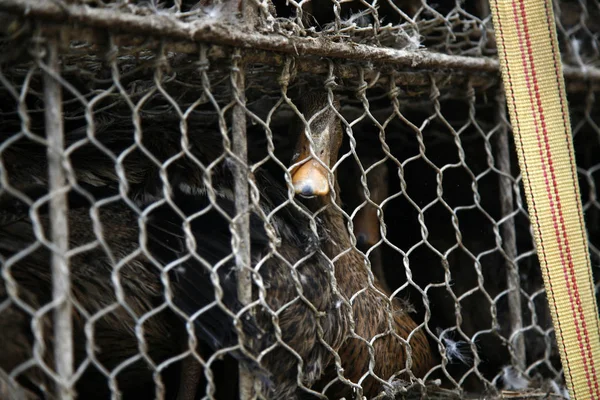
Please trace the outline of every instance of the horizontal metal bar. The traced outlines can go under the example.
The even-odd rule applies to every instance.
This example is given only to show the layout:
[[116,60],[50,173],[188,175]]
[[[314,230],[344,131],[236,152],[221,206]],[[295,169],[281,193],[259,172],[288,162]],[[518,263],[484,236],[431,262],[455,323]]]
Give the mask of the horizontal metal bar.
[[[71,29],[78,31],[94,29],[101,29],[104,34],[107,30],[112,33],[141,35],[180,42],[177,48],[184,52],[196,52],[196,43],[199,42],[264,51],[257,59],[266,60],[265,53],[270,51],[277,62],[282,53],[294,56],[316,56],[386,64],[407,68],[414,73],[421,71],[434,70],[439,74],[446,70],[458,70],[466,72],[480,72],[496,74],[500,71],[497,59],[486,57],[471,57],[451,55],[422,51],[408,51],[351,43],[337,43],[323,38],[290,37],[274,33],[268,35],[260,32],[244,30],[232,25],[208,19],[200,19],[191,23],[180,21],[168,15],[138,15],[122,12],[117,12],[113,9],[100,9],[54,2],[40,2],[36,0],[1,0],[0,10],[26,17],[54,23],[69,23]],[[589,84],[600,84],[600,69],[588,66],[585,70],[565,64],[563,69],[568,91],[590,90]],[[313,60],[309,65],[315,65]],[[77,22],[80,26],[72,25]]]
[[273,51],[295,55],[311,55],[352,60],[395,64],[417,69],[458,69],[468,71],[477,71],[498,72],[498,60],[485,57],[470,57],[449,55],[424,51],[409,51],[351,43],[339,43],[328,40],[324,37],[317,38],[307,37],[290,37],[275,33],[267,34],[207,18],[188,23],[164,14],[146,15],[136,15],[124,12],[117,12],[113,9],[92,8],[78,5],[57,4],[57,2],[41,2],[37,0],[3,0],[0,4],[0,10],[19,14],[25,17],[60,23],[77,23],[87,27],[100,28],[111,32],[132,33],[170,39],[206,42],[243,48]]

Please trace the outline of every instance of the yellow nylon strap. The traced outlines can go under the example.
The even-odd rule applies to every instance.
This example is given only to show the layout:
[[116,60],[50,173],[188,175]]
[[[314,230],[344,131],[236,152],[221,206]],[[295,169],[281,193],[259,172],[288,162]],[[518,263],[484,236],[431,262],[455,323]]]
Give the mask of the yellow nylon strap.
[[600,363],[600,330],[582,209],[561,63],[551,0],[490,0],[501,67],[512,126],[540,263],[565,375],[571,398],[600,400],[600,386],[598,375]]

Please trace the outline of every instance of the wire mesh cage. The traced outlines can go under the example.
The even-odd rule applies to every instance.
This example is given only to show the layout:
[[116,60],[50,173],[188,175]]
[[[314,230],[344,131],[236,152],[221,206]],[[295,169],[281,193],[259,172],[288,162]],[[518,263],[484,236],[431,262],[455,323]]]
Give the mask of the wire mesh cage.
[[[2,278],[0,289],[0,397],[12,399],[127,398],[187,399],[392,398],[568,398],[532,236],[499,75],[489,6],[486,1],[267,1],[214,3],[210,1],[1,0],[2,44],[0,59],[0,255]],[[564,62],[582,196],[593,264],[600,263],[598,178],[597,59],[596,3],[557,0],[554,5]]]

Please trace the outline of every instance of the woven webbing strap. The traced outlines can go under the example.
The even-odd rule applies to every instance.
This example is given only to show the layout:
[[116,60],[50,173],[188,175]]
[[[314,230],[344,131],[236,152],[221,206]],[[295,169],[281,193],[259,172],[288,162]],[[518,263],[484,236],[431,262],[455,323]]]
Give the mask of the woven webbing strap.
[[587,234],[585,230],[574,156],[569,115],[551,0],[490,0],[507,102],[522,174],[530,217],[534,232],[538,254],[567,384],[572,399],[600,399],[600,385],[597,368],[600,364],[600,331],[588,250]]

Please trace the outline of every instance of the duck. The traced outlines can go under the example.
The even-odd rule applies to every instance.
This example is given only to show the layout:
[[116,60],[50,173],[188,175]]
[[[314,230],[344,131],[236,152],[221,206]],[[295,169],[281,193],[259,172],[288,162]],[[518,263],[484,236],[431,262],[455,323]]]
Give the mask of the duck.
[[[314,387],[315,391],[324,390],[328,398],[346,397],[353,389],[362,390],[362,396],[373,397],[383,389],[392,389],[391,380],[398,377],[423,377],[433,365],[434,357],[424,329],[413,320],[400,302],[392,301],[377,279],[371,279],[364,257],[356,248],[346,225],[345,217],[342,211],[337,172],[330,172],[336,165],[343,135],[339,111],[340,103],[336,97],[320,91],[307,91],[301,95],[301,108],[305,120],[310,122],[310,132],[305,129],[305,123],[298,124],[300,132],[295,153],[290,166],[294,191],[315,214],[322,219],[323,230],[329,232],[331,240],[322,240],[322,251],[333,264],[334,274],[339,290],[351,308],[354,324],[338,350],[343,372],[338,373],[335,363],[328,364],[322,377]],[[342,375],[347,382],[330,384],[335,379],[340,380]],[[372,343],[373,361],[370,356],[367,342]]]
[[[146,217],[144,239],[138,224],[140,215],[123,202],[112,203],[98,208],[98,219],[103,233],[103,242],[97,241],[91,216],[89,199],[70,191],[69,196],[69,249],[89,247],[70,258],[72,296],[80,311],[73,314],[75,366],[79,367],[88,354],[88,339],[84,332],[86,323],[94,316],[94,346],[91,351],[96,363],[109,372],[131,361],[116,377],[117,386],[124,398],[152,397],[159,388],[154,385],[153,368],[187,349],[187,333],[182,313],[189,318],[201,309],[206,310],[192,321],[200,344],[199,354],[208,358],[212,352],[238,345],[238,334],[230,313],[236,314],[242,307],[238,300],[235,282],[227,279],[228,268],[219,269],[221,296],[215,290],[208,270],[199,259],[213,264],[230,255],[230,240],[223,240],[223,224],[219,225],[218,211],[209,212],[201,219],[192,223],[194,240],[201,244],[192,253],[199,258],[190,257],[182,217],[168,205],[154,208]],[[3,196],[0,200],[0,256],[4,276],[8,276],[16,286],[16,293],[10,293],[19,299],[0,313],[0,343],[12,343],[1,347],[5,356],[0,361],[0,367],[8,372],[32,358],[33,339],[31,329],[32,317],[27,310],[36,310],[51,301],[51,277],[48,250],[38,245],[25,257],[18,256],[37,242],[33,224],[28,215],[28,206],[20,200]],[[77,393],[84,398],[100,399],[109,397],[108,379],[98,368],[86,367],[76,386]],[[53,399],[52,380],[35,366],[19,377],[24,387],[35,388],[41,398]],[[186,371],[167,369],[160,374],[166,382],[168,398],[175,398],[179,381],[184,380]],[[176,194],[178,209],[209,207],[210,203],[206,197]],[[178,266],[168,271],[167,276],[177,312],[165,306],[167,286],[161,278],[162,267],[174,264]],[[41,319],[46,349],[52,349],[52,322],[49,317]],[[234,348],[229,354],[258,374],[259,365]],[[251,318],[242,319],[242,331],[249,336],[258,334],[257,326]],[[38,219],[47,235],[49,225],[48,207],[40,207]],[[123,300],[118,301],[112,275],[117,264]],[[33,200],[38,199],[46,189],[42,185],[24,191]],[[140,354],[139,334],[144,338],[146,359],[130,360]],[[9,283],[5,280],[0,287],[0,298],[7,299]],[[46,351],[44,358],[46,365],[53,366],[52,351]],[[144,240],[147,252],[140,252],[140,240]],[[221,306],[213,305],[218,297],[222,299]],[[143,327],[143,333],[135,333],[139,326]]]
[[[100,222],[105,232],[119,231],[107,245],[107,249],[95,247],[72,261],[74,287],[83,290],[77,293],[85,309],[92,312],[111,306],[114,297],[99,294],[115,292],[111,277],[111,270],[120,257],[140,247],[139,212],[163,199],[168,190],[180,209],[189,209],[188,203],[208,207],[208,192],[204,180],[209,178],[217,201],[233,202],[233,181],[230,163],[226,159],[214,161],[224,153],[223,135],[218,131],[208,129],[203,121],[190,118],[189,152],[166,168],[168,189],[160,176],[160,165],[181,151],[179,120],[164,118],[159,124],[144,117],[141,122],[141,145],[131,149],[135,142],[133,124],[126,118],[105,117],[101,114],[95,117],[94,143],[90,141],[87,126],[66,130],[66,146],[78,146],[68,154],[76,186],[68,194],[71,248],[95,241],[89,207],[99,201],[110,199],[111,206],[102,207]],[[8,238],[0,252],[3,264],[36,241],[29,215],[30,204],[48,194],[45,146],[24,137],[11,143],[2,155],[7,172],[7,187],[22,194],[17,199],[4,190],[0,198],[0,236]],[[132,274],[123,276],[123,285],[128,284],[137,308],[132,309],[138,318],[165,301],[165,289],[156,261],[165,266],[188,253],[182,219],[167,205],[161,205],[151,213],[156,217],[146,222],[150,253],[139,255],[131,263],[145,272],[134,280]],[[138,344],[135,335],[135,319],[119,308],[96,324],[100,363],[112,367],[137,354]],[[230,311],[211,309],[195,321],[196,330],[203,356],[238,343],[230,314],[240,309],[235,282],[228,282],[222,293],[223,301]],[[216,300],[216,293],[205,265],[189,258],[180,268],[170,271],[174,281],[174,304],[189,316]],[[168,309],[149,319],[154,322],[147,327],[154,341],[148,342],[149,352],[163,360],[187,349],[184,321]],[[49,266],[46,249],[41,248],[12,267],[23,281],[19,294],[30,296],[31,307],[35,309],[48,302]],[[14,319],[22,322],[6,333],[6,338],[18,337],[22,345],[15,348],[16,353],[6,357],[0,366],[9,371],[31,357],[30,316],[18,307],[0,314],[0,327]],[[196,241],[201,244],[195,252],[210,260],[219,255],[223,258],[231,253],[231,234],[214,235],[214,210],[209,210],[205,225],[194,224]],[[153,387],[151,369],[144,365],[126,369],[123,390],[139,394],[138,387]],[[99,370],[83,377],[78,389],[85,398],[104,398],[107,379]],[[52,387],[45,374],[33,371],[26,379],[30,385],[44,388],[44,396],[51,398]],[[76,354],[80,361],[85,355],[84,319],[76,319]],[[42,226],[48,230],[48,209],[46,204],[39,209]],[[246,320],[242,327],[253,335],[252,320]],[[123,174],[128,186],[122,191],[119,173]],[[0,296],[6,300],[8,294],[3,283]],[[256,362],[246,359],[250,369],[257,369]],[[97,296],[83,296],[90,287]],[[114,161],[120,156],[120,172]],[[125,193],[126,200],[113,201]],[[43,131],[35,131],[36,135],[43,137]],[[233,352],[239,360],[242,354]],[[252,235],[260,237],[260,230]],[[181,380],[186,380],[184,369]],[[22,195],[30,200],[24,203]]]

